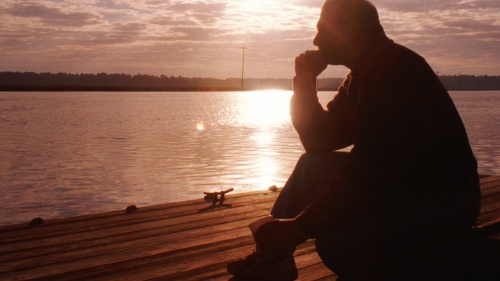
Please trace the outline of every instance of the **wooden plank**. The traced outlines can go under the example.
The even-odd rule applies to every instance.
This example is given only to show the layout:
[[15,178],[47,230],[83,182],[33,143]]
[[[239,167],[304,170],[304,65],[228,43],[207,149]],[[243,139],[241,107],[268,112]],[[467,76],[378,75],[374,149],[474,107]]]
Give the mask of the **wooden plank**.
[[488,177],[480,180],[480,183],[481,189],[483,192],[487,192],[489,188],[496,187],[500,184],[500,177],[496,177],[496,176],[494,177]]
[[[148,248],[156,249],[160,243],[163,245],[164,249],[175,248],[178,244],[182,245],[182,241],[190,239],[197,239],[204,236],[211,235],[217,236],[217,233],[221,233],[219,239],[223,239],[223,233],[232,231],[248,233],[246,226],[255,219],[255,215],[248,218],[237,221],[229,221],[226,223],[205,226],[188,229],[182,229],[183,225],[178,225],[180,229],[176,229],[166,228],[167,232],[145,237],[141,236],[133,240],[127,239],[120,242],[112,243],[112,241],[102,241],[100,246],[88,248],[84,247],[76,250],[62,252],[58,252],[54,255],[47,255],[24,259],[22,263],[17,261],[7,262],[0,264],[0,272],[4,272],[22,269],[34,265],[42,265],[50,263],[59,263],[63,261],[81,260],[83,258],[92,257],[93,261],[103,258],[107,255],[112,255],[115,253],[121,253],[123,250],[140,252]],[[266,215],[268,212],[261,212],[261,215]],[[94,256],[100,256],[96,259]],[[203,244],[203,241],[198,242]]]
[[[205,261],[212,262],[212,258],[208,254],[224,252],[227,256],[227,250],[238,249],[241,251],[250,251],[254,246],[252,237],[249,235],[235,238],[230,238],[222,242],[206,243],[198,246],[185,248],[175,251],[171,251],[155,255],[147,256],[143,258],[132,259],[114,263],[96,266],[91,268],[74,271],[52,276],[57,280],[75,280],[76,275],[78,277],[76,280],[101,280],[109,276],[115,276],[119,274],[130,277],[126,279],[133,280],[131,276],[137,276],[142,280],[136,271],[142,274],[146,271],[148,275],[153,272],[158,268],[158,274],[163,274],[165,266],[173,266],[175,263],[199,257],[205,257]],[[227,258],[231,258],[229,255]]]
[[[203,275],[213,267],[217,268],[216,273],[224,275],[216,276],[219,278],[226,278],[223,280],[226,280],[232,276],[225,271],[226,264],[232,259],[223,258],[215,264],[200,267],[195,265],[187,270],[182,270],[179,272],[173,274],[160,276],[150,280],[203,280],[198,278]],[[314,255],[315,250],[312,240],[299,247],[295,254],[296,263],[299,270],[299,276],[303,268],[312,266],[313,265],[321,264],[321,261],[317,255]],[[239,250],[239,258],[243,258],[251,252],[247,250],[252,248],[247,247],[244,251]],[[186,266],[195,264],[199,264],[200,261],[189,260],[186,264]],[[324,272],[323,276],[333,275],[329,270],[327,273]],[[201,258],[205,260],[211,257]]]
[[[106,264],[144,257],[201,245],[208,243],[224,242],[225,237],[242,237],[248,234],[248,230],[241,227],[247,225],[251,220],[231,224],[227,226],[223,230],[217,229],[210,232],[203,231],[204,235],[200,238],[201,231],[192,235],[193,231],[187,232],[175,233],[168,235],[145,239],[141,241],[138,240],[117,245],[108,245],[95,248],[71,252],[69,258],[65,257],[69,253],[61,253],[53,256],[49,256],[27,260],[19,261],[12,263],[4,263],[0,265],[0,271],[5,273],[0,275],[0,280],[16,277],[22,279],[37,278],[91,267]],[[87,257],[80,259],[75,259],[80,252]],[[96,251],[104,254],[95,255]],[[17,272],[20,268],[25,270]],[[190,238],[184,238],[187,234]],[[40,264],[46,264],[41,267]],[[116,248],[120,249],[115,252]]]
[[481,199],[481,204],[483,205],[491,203],[494,203],[500,201],[499,198],[500,194],[500,190],[499,189],[496,193],[492,193],[487,195],[483,195]]
[[162,265],[158,265],[153,267],[149,266],[148,267],[124,273],[116,274],[112,276],[105,276],[98,278],[101,280],[144,280],[157,278],[161,280],[186,280],[208,271],[212,268],[225,268],[227,263],[231,260],[230,258],[241,253],[242,249],[250,252],[254,245],[249,245],[245,247],[234,248],[223,251],[219,251],[196,256],[192,257],[188,259],[184,259]]
[[[125,215],[123,210],[63,219],[49,220],[39,227],[27,229],[25,224],[0,227],[0,280],[13,280],[37,278],[42,280],[226,280],[230,277],[225,268],[227,262],[247,256],[255,246],[247,228],[248,223],[268,214],[273,203],[279,193],[266,191],[229,195],[227,203],[233,204],[232,208],[218,209],[204,213],[197,212],[210,204],[200,199],[143,207],[136,213]],[[299,246],[295,254],[300,280],[336,280],[336,276],[323,265],[315,250],[313,241],[309,241],[303,245]],[[500,177],[496,176],[481,177],[481,185],[483,192],[483,207],[477,224],[487,224],[500,218]],[[500,238],[500,232],[492,236]]]
[[[158,236],[181,232],[185,232],[206,227],[215,226],[227,223],[243,220],[255,220],[256,218],[265,216],[268,214],[267,210],[257,210],[243,213],[238,215],[224,216],[217,217],[210,220],[199,221],[195,221],[188,223],[178,224],[172,225],[168,224],[164,227],[146,227],[134,232],[113,232],[106,236],[102,236],[92,239],[83,239],[67,241],[61,240],[49,241],[55,243],[50,245],[42,243],[40,247],[28,247],[34,245],[23,245],[23,251],[18,250],[3,254],[0,258],[0,261],[11,261],[26,258],[30,258],[57,253],[68,252],[88,248],[93,248],[105,245],[117,244],[121,242],[140,240]],[[19,244],[15,247],[19,250]]]
[[[0,227],[0,243],[9,243],[16,239],[31,239],[30,235],[38,237],[55,235],[67,234],[99,229],[121,225],[126,225],[135,224],[141,221],[147,221],[167,219],[188,214],[196,214],[198,210],[210,205],[206,202],[202,200],[190,201],[192,204],[187,206],[182,204],[174,208],[159,208],[155,206],[148,208],[140,208],[138,212],[127,215],[122,212],[118,213],[114,212],[101,216],[81,216],[88,218],[84,220],[79,220],[59,222],[59,219],[54,220],[50,220],[38,227],[29,229],[25,226],[21,228],[2,230]],[[228,202],[233,204],[233,208],[249,205],[252,202],[270,202],[275,200],[277,193],[266,192],[266,193],[261,192],[259,193],[253,193],[249,196],[240,196],[233,199],[228,197]]]
[[15,239],[20,242],[11,242],[7,245],[4,246],[0,252],[6,252],[28,248],[32,245],[42,244],[47,246],[50,245],[64,243],[62,242],[69,243],[76,241],[94,239],[119,234],[131,233],[145,229],[156,229],[171,226],[180,227],[179,225],[187,221],[192,223],[197,221],[200,225],[222,223],[229,219],[223,217],[229,215],[234,216],[234,219],[238,219],[242,215],[248,214],[249,212],[260,211],[265,211],[268,215],[269,211],[265,203],[256,204],[252,207],[248,206],[237,209],[225,210],[219,210],[216,212],[201,214],[192,214],[181,217],[177,217],[172,219],[165,219],[157,220],[145,223],[124,226],[112,227],[104,229],[93,229],[86,232],[79,232],[71,234],[67,234],[56,236],[49,235],[48,237],[32,235],[32,237]]
[[304,269],[299,272],[299,280],[303,281],[322,280],[337,280],[337,275],[335,274],[327,268],[324,264],[320,263],[318,263]]
[[495,209],[490,211],[481,213],[481,214],[477,220],[476,224],[484,224],[495,220],[500,217],[500,208],[497,206]]
[[488,176],[480,177],[480,180],[481,184],[486,183],[493,181],[496,181],[500,179],[500,176],[496,176],[496,175],[494,176]]
[[496,192],[500,191],[500,182],[491,182],[487,184],[489,185],[487,188],[481,189],[481,195],[485,197],[491,194],[498,193]]
[[480,217],[483,215],[487,214],[500,208],[500,202],[496,201],[491,201],[493,202],[488,202],[484,204],[481,205],[481,212]]
[[[56,236],[52,235],[39,237],[35,234],[27,235],[29,238],[24,237],[20,238],[5,239],[7,245],[3,245],[0,250],[0,253],[4,253],[42,246],[48,246],[66,243],[73,243],[77,241],[94,239],[106,237],[118,234],[129,234],[146,229],[158,229],[168,227],[172,227],[172,231],[179,228],[183,224],[187,222],[183,227],[190,228],[194,228],[199,225],[223,223],[229,220],[233,220],[238,219],[240,215],[249,216],[244,214],[251,212],[258,211],[268,214],[269,212],[268,202],[260,202],[255,204],[243,206],[238,208],[219,209],[215,212],[197,213],[192,213],[181,216],[168,219],[162,219],[136,224],[99,229],[94,229],[84,232],[79,231],[74,233],[67,234],[63,232]],[[234,218],[228,218],[228,216],[234,216]],[[260,214],[254,217],[263,216]]]

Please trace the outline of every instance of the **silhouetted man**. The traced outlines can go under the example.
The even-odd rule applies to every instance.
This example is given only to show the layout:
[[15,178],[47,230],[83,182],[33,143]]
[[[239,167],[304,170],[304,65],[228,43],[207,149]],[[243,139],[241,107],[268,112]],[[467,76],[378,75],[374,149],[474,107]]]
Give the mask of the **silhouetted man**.
[[[255,234],[256,251],[245,259],[228,264],[228,271],[237,277],[261,280],[292,280],[298,278],[293,256],[295,247],[310,238],[315,238],[317,251],[326,266],[347,280],[376,280],[396,275],[394,265],[404,269],[404,260],[432,241],[459,236],[469,231],[479,213],[480,196],[476,161],[471,150],[463,124],[449,95],[425,60],[414,52],[388,39],[379,21],[375,7],[367,0],[327,0],[323,6],[314,43],[318,47],[318,51],[307,51],[296,58],[293,95],[291,101],[292,122],[306,151],[302,156],[271,211],[275,219],[262,225]],[[340,87],[338,92],[325,111],[318,102],[315,79],[329,64],[347,66],[351,71]],[[349,153],[336,152],[352,145]]]

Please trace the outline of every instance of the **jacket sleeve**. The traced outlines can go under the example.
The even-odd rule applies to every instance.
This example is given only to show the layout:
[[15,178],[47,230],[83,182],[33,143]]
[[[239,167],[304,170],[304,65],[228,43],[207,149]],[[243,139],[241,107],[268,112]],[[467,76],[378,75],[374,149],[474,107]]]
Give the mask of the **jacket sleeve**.
[[348,98],[346,92],[340,91],[328,105],[328,110],[323,109],[318,100],[316,85],[316,80],[302,80],[297,77],[293,78],[293,89],[294,93],[291,99],[290,107],[290,111],[292,123],[297,132],[306,152],[311,153],[323,153],[328,152],[346,147],[352,144],[353,140],[353,125],[350,121],[349,114],[354,111],[353,105],[348,102]]

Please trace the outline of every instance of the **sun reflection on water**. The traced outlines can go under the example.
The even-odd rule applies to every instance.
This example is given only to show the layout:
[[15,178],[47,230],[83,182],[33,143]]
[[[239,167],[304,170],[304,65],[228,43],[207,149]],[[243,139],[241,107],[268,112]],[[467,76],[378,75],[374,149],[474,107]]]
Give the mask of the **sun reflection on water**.
[[[291,125],[289,114],[289,103],[291,92],[277,91],[239,92],[139,92],[47,92],[43,93],[25,92],[1,93],[0,109],[6,122],[0,122],[4,129],[0,138],[0,146],[4,149],[0,158],[0,179],[0,190],[6,199],[1,208],[5,215],[0,217],[0,224],[17,223],[33,217],[53,218],[122,209],[129,205],[145,206],[190,199],[202,199],[203,192],[235,188],[234,193],[266,189],[271,185],[283,186],[300,156],[304,151],[297,134]],[[498,123],[499,91],[486,92],[461,92],[451,93],[467,129],[482,174],[499,174]],[[324,107],[334,93],[319,93],[320,102]]]
[[292,93],[290,91],[270,90],[261,90],[263,91],[243,92],[243,97],[240,101],[239,108],[239,117],[241,123],[248,125],[254,125],[263,128],[267,128],[289,122],[290,121],[289,112],[289,102]]
[[[284,180],[283,171],[283,144],[289,136],[283,131],[292,131],[289,112],[289,105],[292,92],[280,90],[263,90],[259,91],[248,91],[220,93],[211,103],[202,103],[195,105],[203,109],[204,114],[199,116],[199,121],[193,121],[198,133],[205,132],[194,136],[202,141],[201,146],[206,147],[198,152],[205,155],[202,159],[210,159],[211,166],[215,167],[213,163],[223,161],[210,153],[219,150],[221,159],[229,159],[232,164],[228,166],[224,164],[219,166],[220,173],[224,174],[228,173],[231,187],[244,186],[246,190],[260,190],[276,184],[281,186]],[[225,139],[220,139],[220,130],[232,131],[232,133],[223,135]],[[231,147],[239,147],[238,153],[234,153]],[[222,186],[229,184],[221,182]]]
[[251,92],[246,93],[240,104],[240,121],[244,124],[257,127],[250,138],[251,143],[254,147],[254,167],[252,170],[252,184],[258,189],[265,188],[276,183],[280,176],[279,176],[281,162],[276,158],[277,150],[277,142],[279,142],[278,131],[279,127],[290,123],[289,108],[289,103],[292,92],[287,91],[279,91],[265,90],[267,91]]
[[253,170],[255,174],[253,176],[255,186],[258,190],[269,186],[275,184],[279,177],[278,171],[284,167],[281,167],[281,162],[276,157],[277,154],[275,142],[277,142],[277,135],[275,131],[265,129],[257,131],[251,138],[256,150],[256,155],[254,155],[254,164],[255,168]]

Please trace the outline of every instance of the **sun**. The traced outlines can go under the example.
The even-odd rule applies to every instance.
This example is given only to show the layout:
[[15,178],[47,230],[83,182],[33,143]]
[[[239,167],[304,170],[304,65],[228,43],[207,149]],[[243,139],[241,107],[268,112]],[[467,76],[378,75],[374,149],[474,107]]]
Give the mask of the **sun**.
[[257,12],[264,11],[266,8],[266,1],[264,0],[243,0],[245,1],[241,1],[241,9],[247,12]]

